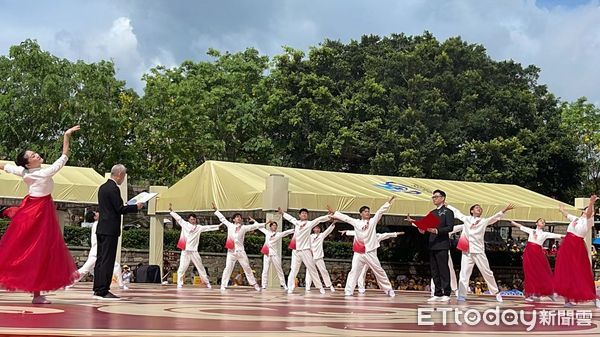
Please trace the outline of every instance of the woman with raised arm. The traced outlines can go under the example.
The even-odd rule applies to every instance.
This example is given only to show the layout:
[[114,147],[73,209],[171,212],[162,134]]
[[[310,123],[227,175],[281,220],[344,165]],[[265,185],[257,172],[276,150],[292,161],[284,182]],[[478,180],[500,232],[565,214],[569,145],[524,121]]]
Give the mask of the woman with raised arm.
[[75,263],[64,241],[51,195],[54,185],[53,176],[67,163],[70,139],[73,132],[77,131],[81,128],[77,125],[67,130],[64,134],[62,155],[52,165],[42,168],[43,158],[32,150],[25,150],[18,154],[16,160],[16,165],[8,164],[0,164],[0,169],[21,177],[28,186],[28,193],[13,216],[6,232],[0,241],[0,287],[13,291],[22,291],[33,292],[33,304],[47,304],[52,303],[41,295],[41,291],[51,291],[66,287],[74,282],[78,276]]
[[570,222],[567,229],[567,234],[561,244],[557,254],[554,277],[554,284],[555,292],[564,298],[566,307],[570,307],[579,302],[595,301],[596,307],[600,308],[600,299],[597,298],[593,273],[588,253],[584,239],[587,234],[592,228],[594,224],[593,216],[594,204],[597,199],[597,195],[591,195],[588,206],[584,208],[580,217],[575,216],[567,213],[563,204],[559,204],[559,210]]
[[546,239],[559,239],[565,236],[558,234],[542,231],[546,221],[540,217],[536,222],[536,229],[526,227],[514,221],[510,221],[513,226],[528,234],[528,241],[522,256],[524,277],[524,293],[528,302],[532,302],[542,296],[552,296],[554,292],[552,271],[542,247]]

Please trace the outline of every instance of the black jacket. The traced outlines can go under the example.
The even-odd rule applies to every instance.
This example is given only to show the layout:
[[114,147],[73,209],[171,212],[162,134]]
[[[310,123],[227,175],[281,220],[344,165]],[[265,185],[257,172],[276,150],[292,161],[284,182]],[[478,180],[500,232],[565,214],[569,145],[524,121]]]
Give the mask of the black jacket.
[[451,210],[444,206],[440,208],[432,211],[432,213],[441,221],[437,229],[438,230],[438,234],[429,233],[429,239],[428,246],[430,250],[446,250],[450,249],[449,232],[453,231],[454,221],[454,214]]
[[114,236],[120,236],[121,232],[121,215],[138,211],[137,210],[137,205],[131,205],[125,206],[121,197],[119,188],[114,180],[110,179],[99,187],[98,198],[99,216],[96,234],[100,234]]

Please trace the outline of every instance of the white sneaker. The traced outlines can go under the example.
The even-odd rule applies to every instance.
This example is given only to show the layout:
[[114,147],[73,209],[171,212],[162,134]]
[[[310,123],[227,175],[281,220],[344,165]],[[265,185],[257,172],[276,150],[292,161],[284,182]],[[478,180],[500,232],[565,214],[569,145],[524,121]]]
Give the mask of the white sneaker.
[[287,290],[288,295],[289,294],[293,294],[293,289],[289,288]]
[[346,292],[345,290],[344,295],[349,297],[353,296],[353,293],[351,292]]
[[450,299],[450,297],[448,296],[443,296],[437,301],[442,302],[448,302]]
[[320,288],[319,290],[320,294],[325,294],[325,289],[324,288]]
[[120,286],[118,287],[122,290],[128,290],[130,289],[126,286],[128,285],[122,285],[124,286]]
[[332,294],[333,293],[335,292],[335,288],[332,284],[332,286],[330,286],[330,290]]
[[433,296],[431,297],[426,301],[430,303],[433,302],[439,302],[442,297],[440,296]]
[[212,289],[212,285],[209,283],[207,284],[206,285],[207,289]]
[[395,293],[394,290],[389,290],[388,295],[391,297],[395,297]]
[[183,285],[179,284],[177,286],[178,289],[182,289],[183,287]]
[[259,292],[261,291],[261,287],[257,284],[254,284],[254,289]]
[[503,301],[503,299],[500,293],[499,293],[497,294],[496,295],[496,301],[502,303]]
[[359,288],[358,291],[360,294],[364,294],[366,291],[367,290],[363,288]]
[[287,285],[284,285],[283,287],[286,292],[288,289]]
[[596,307],[596,308],[600,308],[600,299],[596,299],[595,303]]
[[221,292],[225,292],[226,290],[226,288],[225,287],[221,287],[220,290]]

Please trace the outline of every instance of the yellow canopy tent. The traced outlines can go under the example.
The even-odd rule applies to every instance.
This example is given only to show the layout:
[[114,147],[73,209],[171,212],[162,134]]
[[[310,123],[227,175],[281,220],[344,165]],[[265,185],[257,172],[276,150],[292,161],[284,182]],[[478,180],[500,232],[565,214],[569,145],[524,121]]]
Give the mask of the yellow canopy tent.
[[[289,179],[289,209],[306,208],[313,211],[326,211],[326,205],[331,205],[334,209],[349,213],[357,213],[361,206],[368,205],[374,213],[392,194],[398,198],[387,214],[401,216],[408,214],[422,216],[434,208],[431,199],[432,190],[443,189],[447,194],[447,202],[467,214],[470,206],[478,202],[484,209],[484,217],[503,209],[509,202],[516,203],[516,209],[510,212],[509,218],[521,221],[533,221],[541,217],[550,222],[565,222],[558,210],[558,201],[515,185],[468,182],[344,173],[237,163],[214,161],[207,161],[157,197],[156,213],[167,213],[170,202],[177,211],[189,211],[202,212],[211,211],[211,202],[215,202],[219,209],[225,211],[242,211],[261,210],[263,206],[263,195],[266,177],[273,174],[281,174]],[[571,206],[567,206],[567,211],[578,215],[578,210]]]
[[[65,166],[53,177],[55,185],[52,196],[55,201],[60,202],[68,202],[88,204],[97,204],[97,194],[99,186],[105,181],[105,178],[90,168]],[[0,173],[0,198],[17,199],[23,198],[27,193],[27,187],[20,177],[7,173],[2,170]],[[0,161],[3,163],[15,163],[8,161]]]

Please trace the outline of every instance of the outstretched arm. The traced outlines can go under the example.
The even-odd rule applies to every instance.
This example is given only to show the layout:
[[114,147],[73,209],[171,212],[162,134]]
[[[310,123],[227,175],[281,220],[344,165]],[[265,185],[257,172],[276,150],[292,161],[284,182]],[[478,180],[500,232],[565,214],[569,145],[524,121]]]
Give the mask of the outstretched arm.
[[332,233],[332,232],[335,228],[335,223],[338,221],[335,221],[322,233],[324,237],[326,237]]
[[513,209],[514,209],[515,205],[511,203],[509,203],[502,211],[495,214],[494,216],[490,217],[487,223],[487,225],[491,225],[502,219],[505,213]]
[[532,234],[533,233],[533,229],[526,227],[521,224],[514,221],[511,221],[511,225],[515,227],[528,234]]
[[388,211],[391,205],[394,201],[395,200],[395,196],[391,196],[389,200],[380,207],[375,214],[372,219],[372,223],[376,225],[382,217],[384,213]]
[[212,207],[215,211],[214,214],[218,217],[219,221],[227,226],[232,226],[233,224],[224,217],[221,212],[217,209],[213,201],[212,206]]
[[463,222],[465,222],[467,218],[467,216],[465,215],[452,205],[446,204],[446,207],[451,210],[454,214],[454,218],[455,218]]

